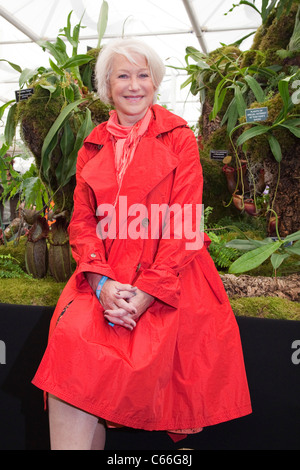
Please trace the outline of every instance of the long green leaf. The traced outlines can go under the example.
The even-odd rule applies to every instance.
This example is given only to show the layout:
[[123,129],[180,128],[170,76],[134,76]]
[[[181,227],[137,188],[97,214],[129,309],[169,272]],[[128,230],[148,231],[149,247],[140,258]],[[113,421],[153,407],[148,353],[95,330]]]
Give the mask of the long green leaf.
[[81,54],[82,55],[77,55],[67,60],[61,67],[64,69],[71,68],[79,66],[86,64],[92,60],[94,59],[92,57],[87,55]]
[[102,39],[106,30],[108,21],[108,3],[104,0],[102,4],[99,17],[97,26],[98,36],[98,43],[97,47],[100,48]]
[[288,86],[288,82],[284,79],[278,83],[278,88],[282,99],[284,104],[284,105],[285,110],[288,106],[290,98]]
[[286,121],[285,123],[281,124],[280,123],[280,127],[283,127],[287,129],[297,137],[299,138],[300,136],[300,128],[298,127],[293,126],[289,124],[288,125]]
[[4,135],[5,137],[5,142],[8,146],[12,146],[11,145],[15,136],[17,124],[16,120],[17,106],[17,102],[10,107],[7,118]]
[[261,135],[268,132],[270,129],[268,126],[256,125],[253,127],[245,131],[241,134],[237,140],[237,144],[238,146],[243,144],[248,140],[259,135]]
[[260,102],[260,103],[265,101],[265,94],[263,90],[255,78],[249,75],[244,76],[244,78],[254,94],[257,101]]
[[276,241],[278,242],[273,242],[267,245],[262,246],[258,248],[246,253],[239,258],[231,265],[229,269],[229,273],[235,274],[244,272],[252,270],[260,265],[266,260],[282,245],[282,241]]
[[286,236],[284,241],[286,242],[284,243],[298,240],[300,240],[300,231],[298,231],[296,232]]
[[8,107],[13,103],[15,103],[15,100],[12,100],[6,103],[2,106],[0,108],[0,119],[2,119],[2,118],[7,107]]
[[274,156],[276,161],[279,162],[282,160],[282,152],[281,147],[278,141],[273,135],[269,134],[267,134],[267,136],[272,153]]
[[59,67],[50,59],[49,60],[50,65],[54,72],[61,76],[64,76],[64,74],[63,70]]
[[247,107],[246,103],[243,96],[241,89],[238,85],[234,85],[235,97],[237,108],[238,113],[239,117],[241,117],[245,116],[245,111]]
[[0,63],[1,61],[6,62],[15,70],[20,73],[22,73],[22,68],[20,66],[9,61],[4,59],[0,59]]
[[58,181],[61,185],[65,185],[69,182],[71,178],[76,172],[76,168],[77,158],[78,152],[82,146],[85,139],[90,133],[95,126],[94,125],[91,118],[91,113],[89,109],[86,110],[86,116],[77,134],[75,142],[69,155],[61,161],[57,169],[56,174]]
[[47,177],[50,166],[50,160],[51,154],[53,150],[53,142],[55,138],[69,116],[78,105],[84,101],[84,99],[80,99],[75,102],[70,104],[64,108],[50,129],[44,141],[41,154],[42,170],[45,176]]

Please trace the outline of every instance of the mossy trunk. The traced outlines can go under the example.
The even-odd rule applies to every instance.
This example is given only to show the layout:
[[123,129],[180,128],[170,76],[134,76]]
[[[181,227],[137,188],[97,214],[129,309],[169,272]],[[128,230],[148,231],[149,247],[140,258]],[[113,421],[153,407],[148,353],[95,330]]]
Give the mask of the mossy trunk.
[[[265,178],[265,182],[270,188],[270,204],[278,215],[279,221],[279,234],[283,237],[300,230],[300,161],[299,156],[300,148],[300,144],[294,147],[294,151],[288,155],[284,155],[280,167],[274,158],[268,157],[264,160]],[[275,224],[269,224],[269,235],[276,236]],[[270,214],[268,220],[272,219],[272,214]]]

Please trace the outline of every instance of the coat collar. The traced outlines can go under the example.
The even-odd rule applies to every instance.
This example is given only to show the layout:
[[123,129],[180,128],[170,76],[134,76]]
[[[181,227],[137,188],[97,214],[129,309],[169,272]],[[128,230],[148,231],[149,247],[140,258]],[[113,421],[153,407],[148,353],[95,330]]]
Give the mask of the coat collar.
[[[153,110],[154,118],[149,126],[148,135],[152,137],[154,136],[156,137],[160,135],[171,131],[178,127],[186,127],[188,126],[187,122],[180,117],[172,113],[166,109],[159,105],[153,105],[152,110]],[[107,123],[105,122],[95,128],[91,133],[85,140],[85,144],[103,145],[110,137],[106,131],[106,127]]]

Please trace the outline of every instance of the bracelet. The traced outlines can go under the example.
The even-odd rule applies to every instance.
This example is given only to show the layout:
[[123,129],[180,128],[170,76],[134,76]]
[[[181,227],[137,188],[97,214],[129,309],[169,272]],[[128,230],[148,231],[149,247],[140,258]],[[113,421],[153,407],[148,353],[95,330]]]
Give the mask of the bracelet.
[[[102,277],[99,282],[96,290],[96,295],[99,301],[100,297],[101,291],[103,287],[103,286],[105,283],[109,278],[106,276],[102,276]],[[114,324],[110,322],[109,323],[110,326],[114,326]]]
[[108,277],[106,276],[102,276],[102,277],[99,282],[96,290],[96,295],[99,301],[100,297],[101,291],[104,284],[108,279]]

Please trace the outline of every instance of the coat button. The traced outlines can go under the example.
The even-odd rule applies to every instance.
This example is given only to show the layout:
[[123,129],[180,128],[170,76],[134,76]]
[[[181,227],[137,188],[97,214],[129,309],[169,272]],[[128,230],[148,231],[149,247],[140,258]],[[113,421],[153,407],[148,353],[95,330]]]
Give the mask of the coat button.
[[148,218],[144,218],[141,223],[142,223],[142,226],[146,228],[148,227],[150,222]]
[[90,256],[92,257],[90,258],[96,258],[96,254],[94,253],[93,252]]

